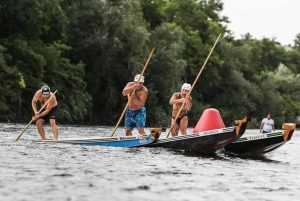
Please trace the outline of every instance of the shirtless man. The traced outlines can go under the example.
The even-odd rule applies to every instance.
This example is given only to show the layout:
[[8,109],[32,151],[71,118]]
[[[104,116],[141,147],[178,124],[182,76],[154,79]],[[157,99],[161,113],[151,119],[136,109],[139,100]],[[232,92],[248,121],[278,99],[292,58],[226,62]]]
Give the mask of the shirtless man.
[[[43,125],[45,121],[49,121],[51,127],[53,132],[54,140],[58,140],[58,129],[56,123],[57,104],[56,95],[51,92],[49,87],[44,85],[41,89],[36,92],[32,100],[32,108],[34,112],[35,116],[33,118],[36,122],[37,128],[42,140],[45,140],[45,132],[43,126]],[[37,106],[37,102],[40,102],[41,106],[42,107],[50,97],[52,97],[45,108],[44,108],[40,114],[38,113]]]
[[[172,118],[171,125],[174,125],[171,132],[172,136],[177,136],[180,129],[182,135],[186,135],[187,128],[188,124],[188,120],[187,113],[191,109],[192,105],[192,99],[189,95],[187,98],[187,95],[191,89],[191,85],[187,83],[184,83],[181,88],[181,92],[177,92],[173,94],[169,102],[172,107]],[[184,106],[175,122],[174,122],[177,115],[181,107],[185,100],[186,99],[187,99]]]
[[144,77],[139,74],[137,74],[134,78],[134,82],[129,82],[125,87],[122,92],[123,96],[127,96],[130,101],[129,103],[129,107],[126,113],[125,118],[125,130],[126,136],[132,136],[132,131],[136,126],[138,130],[141,137],[145,134],[144,126],[145,128],[146,114],[145,102],[147,101],[148,92],[147,88],[143,85],[144,83]]

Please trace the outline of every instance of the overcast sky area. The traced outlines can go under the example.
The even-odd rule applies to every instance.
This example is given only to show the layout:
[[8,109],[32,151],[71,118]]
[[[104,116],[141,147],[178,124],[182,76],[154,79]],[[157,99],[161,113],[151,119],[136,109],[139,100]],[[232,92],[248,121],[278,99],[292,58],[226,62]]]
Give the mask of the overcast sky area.
[[274,38],[283,45],[293,45],[296,35],[300,33],[300,0],[222,0],[224,5],[222,15],[228,17],[230,22],[227,26],[233,33],[236,39],[240,38],[247,33],[250,33],[254,38],[258,39],[262,39],[263,37],[270,38]]

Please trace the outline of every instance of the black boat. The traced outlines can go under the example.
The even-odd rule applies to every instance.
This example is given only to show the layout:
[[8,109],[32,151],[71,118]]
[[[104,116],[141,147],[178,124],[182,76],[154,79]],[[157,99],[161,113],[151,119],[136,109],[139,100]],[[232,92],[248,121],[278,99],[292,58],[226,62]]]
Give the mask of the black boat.
[[235,121],[235,126],[212,130],[189,134],[181,136],[177,136],[163,139],[159,139],[155,142],[150,144],[145,145],[145,147],[162,147],[166,148],[183,150],[187,152],[198,153],[214,153],[218,149],[224,147],[224,146],[233,142],[240,138],[244,133],[248,122],[251,118],[243,118],[245,119]]
[[296,125],[292,123],[285,123],[281,127],[285,130],[282,131],[263,134],[250,134],[246,137],[242,137],[236,141],[232,143],[225,146],[225,152],[229,154],[241,155],[250,156],[259,155],[263,155],[263,154],[274,150],[285,144],[286,142],[290,140],[292,136],[295,129]]

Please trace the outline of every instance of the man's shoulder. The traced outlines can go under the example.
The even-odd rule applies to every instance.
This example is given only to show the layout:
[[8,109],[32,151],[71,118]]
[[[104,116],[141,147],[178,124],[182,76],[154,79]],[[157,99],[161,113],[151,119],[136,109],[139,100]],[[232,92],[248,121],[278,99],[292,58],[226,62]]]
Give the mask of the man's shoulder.
[[179,92],[175,92],[175,94],[174,92],[172,96],[176,97],[180,97],[181,95],[181,93]]
[[143,86],[144,91],[148,93],[148,90],[146,86]]
[[48,102],[55,103],[57,99],[56,98],[55,94],[53,93],[52,92],[50,98],[49,96],[50,101]]
[[38,90],[36,91],[34,96],[41,96],[42,94],[41,90]]

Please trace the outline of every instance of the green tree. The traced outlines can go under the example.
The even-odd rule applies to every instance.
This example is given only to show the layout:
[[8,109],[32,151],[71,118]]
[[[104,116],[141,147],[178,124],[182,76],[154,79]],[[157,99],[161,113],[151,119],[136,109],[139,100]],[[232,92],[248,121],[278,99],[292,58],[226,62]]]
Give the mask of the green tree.
[[267,72],[262,76],[263,82],[262,80],[261,86],[264,90],[264,100],[269,100],[267,105],[264,101],[261,106],[261,110],[265,113],[270,112],[274,114],[275,118],[280,124],[286,122],[294,122],[297,116],[300,112],[300,74],[294,74],[286,65],[280,64],[277,69],[273,72]]
[[232,122],[236,119],[238,119],[256,112],[257,106],[261,103],[262,93],[258,86],[245,78],[244,74],[242,73],[240,69],[247,66],[249,62],[250,62],[248,58],[249,52],[245,46],[237,47],[232,43],[223,40],[220,44],[220,50],[221,56],[224,61],[222,66],[219,70],[220,75],[222,75],[222,81],[219,86],[215,87],[213,90],[214,93],[210,93],[204,100],[207,101],[215,107],[220,108],[223,116],[227,123],[228,124]]
[[148,109],[149,123],[152,126],[157,126],[158,122],[164,126],[169,125],[169,121],[170,109],[169,100],[172,94],[179,89],[181,85],[184,81],[181,79],[186,63],[182,58],[182,54],[184,50],[183,32],[177,25],[167,23],[163,23],[152,31],[150,39],[151,39],[151,44],[156,47],[155,55],[150,65],[148,70],[146,84],[149,90],[150,95],[147,102]]
[[8,121],[15,120],[17,114],[21,115],[20,114],[19,108],[20,98],[21,89],[25,88],[25,85],[23,76],[18,70],[15,66],[9,66],[7,61],[10,59],[10,55],[6,53],[6,49],[1,45],[0,46],[0,93],[2,94],[0,98],[0,121]]
[[77,1],[66,9],[70,22],[68,27],[69,43],[73,48],[72,55],[72,60],[77,62],[82,61],[87,65],[85,69],[87,77],[88,91],[93,96],[93,107],[90,116],[91,121],[102,124],[110,124],[118,119],[125,102],[121,94],[123,88],[127,81],[131,81],[136,73],[140,72],[144,64],[150,49],[147,44],[149,33],[144,22],[139,1],[123,0],[125,1],[105,1],[94,0],[90,1]]
[[[60,100],[60,95],[64,94],[68,91],[68,95],[64,101],[68,102],[67,107],[76,108],[76,111],[69,111],[73,114],[68,116],[66,112],[62,112],[60,118],[64,122],[76,122],[84,120],[83,116],[86,114],[89,107],[90,95],[84,91],[85,83],[80,81],[84,78],[83,64],[73,64],[65,57],[69,47],[64,44],[64,40],[66,39],[65,30],[67,23],[67,19],[60,5],[61,0],[52,0],[48,1],[42,0],[33,1],[29,0],[19,1],[9,1],[5,0],[1,2],[0,10],[1,14],[0,44],[5,48],[5,54],[9,56],[6,65],[16,70],[5,71],[8,73],[14,73],[19,77],[17,83],[7,83],[12,88],[19,88],[14,86],[20,84],[20,78],[23,87],[19,89],[18,96],[16,96],[18,100],[17,120],[27,121],[32,116],[31,101],[32,97],[36,90],[46,83],[50,85],[53,89],[59,89],[58,99],[61,104],[61,111],[65,111],[68,109]],[[73,82],[73,85],[68,84]],[[79,98],[82,96],[86,98]]]
[[162,10],[167,1],[155,0],[140,0],[143,16],[147,23],[150,30],[154,30],[156,27],[161,25],[164,21],[163,11]]

